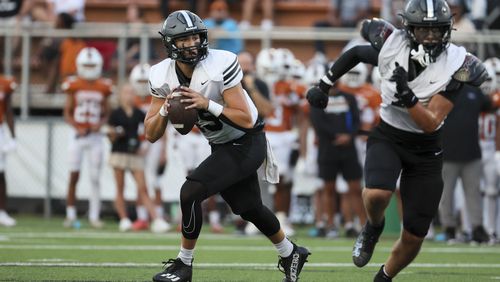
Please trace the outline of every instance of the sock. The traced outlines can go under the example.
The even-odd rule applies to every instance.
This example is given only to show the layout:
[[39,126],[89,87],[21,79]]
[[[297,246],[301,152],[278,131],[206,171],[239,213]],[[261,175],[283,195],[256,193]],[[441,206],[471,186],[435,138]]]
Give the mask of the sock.
[[179,252],[178,256],[185,265],[191,266],[192,264],[194,249],[186,249],[181,246],[180,252]]
[[164,218],[164,209],[162,205],[158,205],[156,206],[155,207],[156,213],[158,218]]
[[5,210],[0,210],[0,216],[7,216],[8,215]]
[[385,265],[383,265],[382,270],[383,274],[388,278],[391,278],[387,273],[385,269]]
[[284,238],[282,241],[274,245],[278,252],[280,256],[280,257],[284,258],[289,256],[292,254],[294,246],[293,245],[288,239],[289,238]]
[[66,215],[67,219],[74,220],[77,218],[76,207],[74,206],[67,206],[66,209]]
[[101,206],[100,194],[99,187],[96,181],[92,181],[93,185],[97,185],[98,186],[93,186],[91,190],[92,190],[89,196],[89,204],[88,217],[90,221],[98,221],[99,219],[100,210]]
[[142,205],[138,205],[140,206],[136,206],[137,219],[139,220],[146,221],[148,220],[148,214],[147,209]]
[[209,219],[210,225],[220,225],[220,213],[217,211],[210,211],[209,214]]

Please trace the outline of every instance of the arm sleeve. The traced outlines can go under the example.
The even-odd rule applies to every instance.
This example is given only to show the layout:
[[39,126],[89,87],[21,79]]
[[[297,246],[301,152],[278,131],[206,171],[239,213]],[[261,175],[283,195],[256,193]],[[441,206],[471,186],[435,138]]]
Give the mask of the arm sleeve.
[[329,88],[333,85],[335,81],[354,67],[361,62],[370,64],[374,65],[378,65],[378,56],[379,52],[371,46],[365,45],[359,45],[350,49],[341,55],[338,59],[333,65],[327,73],[320,81],[319,87],[324,93],[328,93]]

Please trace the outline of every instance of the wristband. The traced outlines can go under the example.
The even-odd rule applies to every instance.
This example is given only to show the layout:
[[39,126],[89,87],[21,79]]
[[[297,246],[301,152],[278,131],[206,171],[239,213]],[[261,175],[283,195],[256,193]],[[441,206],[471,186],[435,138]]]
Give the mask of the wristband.
[[167,117],[168,116],[168,112],[165,110],[165,106],[163,104],[161,108],[160,107],[159,115],[163,117]]
[[211,100],[209,100],[207,111],[214,115],[216,117],[218,117],[222,114],[223,110],[223,106]]

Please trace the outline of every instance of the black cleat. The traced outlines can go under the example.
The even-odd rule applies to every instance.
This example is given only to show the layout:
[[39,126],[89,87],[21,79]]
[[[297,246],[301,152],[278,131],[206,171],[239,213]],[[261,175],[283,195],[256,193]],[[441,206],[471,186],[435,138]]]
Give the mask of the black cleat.
[[293,242],[294,247],[291,255],[285,258],[279,257],[278,265],[278,269],[285,274],[285,279],[284,277],[283,282],[294,282],[299,280],[299,275],[304,265],[307,261],[307,257],[311,254],[308,249],[295,245]]
[[384,266],[383,264],[375,276],[373,281],[376,282],[392,282],[392,278],[386,275],[383,270]]
[[472,234],[472,239],[473,243],[480,244],[484,243],[488,243],[490,239],[490,237],[487,233],[482,225],[481,225],[474,228]]
[[192,266],[187,266],[189,265],[184,264],[180,258],[175,259],[170,259],[166,262],[163,262],[166,267],[165,270],[157,274],[153,277],[153,281],[158,282],[192,282]]
[[358,236],[355,242],[353,249],[352,255],[353,261],[356,266],[361,267],[365,266],[370,260],[372,256],[375,246],[383,230],[385,221],[383,221],[381,226],[375,227],[367,222]]

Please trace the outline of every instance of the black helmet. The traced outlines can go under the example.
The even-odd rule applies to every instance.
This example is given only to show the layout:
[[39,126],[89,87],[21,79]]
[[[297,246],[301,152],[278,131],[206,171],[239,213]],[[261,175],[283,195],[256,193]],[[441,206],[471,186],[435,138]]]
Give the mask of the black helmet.
[[422,44],[425,50],[429,55],[433,61],[444,51],[448,44],[451,35],[452,25],[452,15],[449,7],[445,0],[410,0],[407,4],[402,15],[404,28],[412,44],[412,48],[415,49],[420,44],[415,37],[414,30],[415,27],[438,27],[442,29],[442,36],[441,41],[437,44]]
[[[160,34],[162,37],[163,43],[167,50],[169,58],[191,65],[194,65],[205,58],[208,53],[208,41],[207,28],[201,19],[195,14],[186,10],[180,10],[171,13],[164,22],[161,29]],[[199,34],[201,42],[200,46],[184,48],[177,48],[175,45],[175,39],[195,34]],[[192,58],[186,58],[182,52],[192,48],[197,48],[198,52],[196,57]]]

